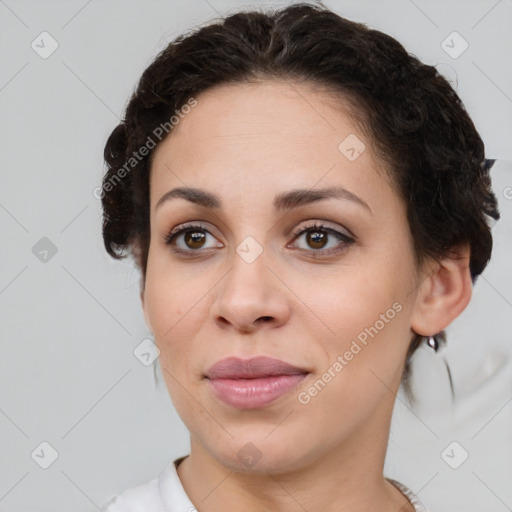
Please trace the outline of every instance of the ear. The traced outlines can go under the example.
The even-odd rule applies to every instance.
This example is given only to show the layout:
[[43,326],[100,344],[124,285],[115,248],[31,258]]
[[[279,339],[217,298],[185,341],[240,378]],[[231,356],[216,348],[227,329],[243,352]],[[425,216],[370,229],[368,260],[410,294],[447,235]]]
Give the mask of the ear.
[[468,244],[460,247],[453,248],[445,258],[439,261],[429,263],[425,268],[411,319],[411,330],[422,336],[428,336],[436,334],[444,329],[465,309],[471,298],[472,292],[472,284],[469,266],[470,250]]

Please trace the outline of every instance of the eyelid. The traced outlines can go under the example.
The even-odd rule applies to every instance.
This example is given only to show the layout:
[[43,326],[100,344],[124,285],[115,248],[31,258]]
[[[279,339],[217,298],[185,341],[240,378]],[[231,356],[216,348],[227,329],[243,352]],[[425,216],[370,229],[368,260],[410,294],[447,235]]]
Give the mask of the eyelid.
[[339,234],[352,239],[356,242],[357,238],[348,228],[338,225],[329,225],[329,221],[326,221],[322,219],[315,219],[317,220],[305,221],[310,223],[302,226],[294,230],[292,234],[295,237],[301,234],[305,231],[316,229],[339,233]]
[[167,236],[173,236],[174,234],[178,234],[181,231],[185,229],[202,229],[206,231],[208,231],[208,230],[207,226],[201,223],[201,221],[192,221],[188,222],[185,222],[180,224],[175,227],[169,232]]
[[[164,244],[168,245],[172,245],[175,238],[182,235],[188,231],[203,231],[208,234],[215,238],[217,238],[211,231],[209,227],[208,227],[200,221],[192,221],[188,222],[185,222],[178,225],[169,232],[163,235],[163,240]],[[200,252],[197,250],[195,251],[186,251],[189,252]]]

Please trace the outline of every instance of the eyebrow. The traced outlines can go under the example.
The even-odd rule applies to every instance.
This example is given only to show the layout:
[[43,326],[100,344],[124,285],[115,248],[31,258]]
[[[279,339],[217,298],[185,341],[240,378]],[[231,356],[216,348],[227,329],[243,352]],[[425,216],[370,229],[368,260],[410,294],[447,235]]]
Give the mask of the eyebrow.
[[[277,212],[289,210],[315,202],[326,199],[331,198],[343,199],[351,201],[363,207],[373,214],[371,209],[365,201],[353,193],[340,186],[318,189],[295,189],[277,195],[274,200],[274,210]],[[182,198],[199,205],[211,209],[222,209],[222,200],[216,195],[203,189],[191,187],[179,187],[166,192],[158,201],[155,207],[155,210],[165,202],[175,198]]]

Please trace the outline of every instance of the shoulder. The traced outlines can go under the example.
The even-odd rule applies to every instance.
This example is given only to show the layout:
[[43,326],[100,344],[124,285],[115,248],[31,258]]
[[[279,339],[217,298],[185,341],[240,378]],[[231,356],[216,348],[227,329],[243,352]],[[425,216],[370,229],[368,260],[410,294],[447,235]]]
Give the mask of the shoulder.
[[112,498],[102,510],[104,512],[147,512],[150,510],[153,512],[165,512],[161,501],[159,489],[159,478],[154,479],[130,488],[118,495]]

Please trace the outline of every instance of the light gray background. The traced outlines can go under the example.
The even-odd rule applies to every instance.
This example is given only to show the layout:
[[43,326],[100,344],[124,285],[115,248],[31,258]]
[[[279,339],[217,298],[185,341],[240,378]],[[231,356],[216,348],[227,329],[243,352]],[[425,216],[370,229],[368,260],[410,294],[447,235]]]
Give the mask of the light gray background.
[[[158,475],[169,461],[188,452],[188,435],[171,404],[161,377],[155,388],[153,366],[145,367],[132,352],[148,335],[139,302],[138,275],[131,263],[110,261],[102,246],[100,202],[93,195],[104,171],[102,153],[106,138],[114,127],[141,72],[164,45],[182,31],[243,6],[285,5],[277,2],[251,3],[219,0],[163,1],[122,0],[54,1],[0,0],[0,225],[2,240],[0,255],[0,511],[96,511],[111,495]],[[445,75],[458,82],[456,88],[485,141],[488,157],[500,159],[492,172],[503,218],[494,228],[495,253],[490,266],[476,284],[472,303],[449,330],[450,344],[444,355],[451,365],[459,400],[453,410],[449,408],[446,374],[441,357],[423,349],[415,357],[415,387],[421,404],[412,411],[399,393],[394,414],[385,474],[409,485],[433,511],[500,512],[512,509],[512,348],[509,319],[512,312],[512,271],[509,265],[512,241],[512,66],[512,0],[452,1],[326,1],[338,13],[389,33],[425,62],[438,65]],[[470,44],[459,58],[449,57],[440,44],[455,30]],[[48,59],[41,58],[30,45],[46,30],[60,45]],[[45,236],[57,247],[57,253],[43,263],[31,250]],[[51,454],[41,443],[48,442],[59,454],[48,470],[40,467]],[[464,455],[465,449],[470,457],[457,469],[450,468]]]

